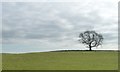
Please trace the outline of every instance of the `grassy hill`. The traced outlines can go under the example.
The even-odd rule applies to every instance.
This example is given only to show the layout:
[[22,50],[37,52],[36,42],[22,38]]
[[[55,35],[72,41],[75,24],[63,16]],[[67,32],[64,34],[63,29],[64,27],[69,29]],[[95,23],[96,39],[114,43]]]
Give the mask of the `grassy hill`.
[[117,51],[60,51],[56,52],[46,52],[34,53],[18,54],[5,54],[1,55],[3,56],[3,70],[114,70],[118,69],[118,55]]

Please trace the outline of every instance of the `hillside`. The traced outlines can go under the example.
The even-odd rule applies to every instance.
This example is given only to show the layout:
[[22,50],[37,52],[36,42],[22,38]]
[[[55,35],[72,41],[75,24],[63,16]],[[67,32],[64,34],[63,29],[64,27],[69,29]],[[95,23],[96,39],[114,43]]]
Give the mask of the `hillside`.
[[91,51],[93,52],[87,51],[66,51],[68,52],[62,51],[58,51],[60,52],[46,52],[34,53],[18,54],[3,54],[3,70],[116,70],[118,67],[118,56],[117,51]]

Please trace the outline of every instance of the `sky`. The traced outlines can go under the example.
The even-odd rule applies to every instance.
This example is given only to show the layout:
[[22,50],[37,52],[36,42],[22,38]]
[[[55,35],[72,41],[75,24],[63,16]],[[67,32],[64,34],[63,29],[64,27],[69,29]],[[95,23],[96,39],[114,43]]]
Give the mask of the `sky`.
[[50,1],[43,2],[2,2],[2,29],[0,32],[2,32],[2,36],[0,39],[0,46],[2,46],[2,52],[5,53],[15,53],[34,52],[42,52],[46,51],[63,50],[84,50],[89,49],[84,46],[84,45],[79,43],[78,39],[80,33],[85,31],[88,30],[94,30],[98,33],[102,34],[104,38],[103,45],[96,48],[92,48],[95,50],[117,50],[118,48],[118,1],[112,0],[79,0],[79,2],[48,2]]

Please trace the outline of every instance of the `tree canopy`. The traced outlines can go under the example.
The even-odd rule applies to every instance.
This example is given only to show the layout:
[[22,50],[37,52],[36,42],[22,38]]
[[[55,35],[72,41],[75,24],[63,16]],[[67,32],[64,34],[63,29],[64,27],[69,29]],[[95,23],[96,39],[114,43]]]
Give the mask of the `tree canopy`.
[[80,40],[79,38],[80,43],[87,45],[87,47],[89,47],[90,52],[92,49],[92,47],[99,47],[97,46],[102,45],[103,37],[102,35],[97,33],[94,31],[86,31],[82,33],[81,32],[79,36]]

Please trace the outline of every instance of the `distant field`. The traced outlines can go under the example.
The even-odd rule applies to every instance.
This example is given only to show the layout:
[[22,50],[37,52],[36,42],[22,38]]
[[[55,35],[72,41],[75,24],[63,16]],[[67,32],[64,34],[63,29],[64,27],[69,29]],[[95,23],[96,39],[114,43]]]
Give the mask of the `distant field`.
[[118,69],[118,56],[117,51],[97,51],[99,52],[91,51],[93,52],[87,51],[68,51],[66,52],[47,52],[35,53],[19,54],[3,54],[3,70],[114,70]]

